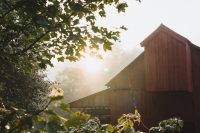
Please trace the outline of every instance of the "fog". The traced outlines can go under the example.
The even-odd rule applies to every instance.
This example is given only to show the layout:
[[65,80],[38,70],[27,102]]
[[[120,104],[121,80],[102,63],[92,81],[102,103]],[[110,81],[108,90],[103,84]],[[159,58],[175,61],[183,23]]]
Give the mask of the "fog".
[[103,64],[103,67],[94,73],[88,73],[81,64],[80,62],[72,63],[74,62],[56,63],[56,64],[54,68],[50,68],[48,72],[48,75],[52,74],[50,80],[58,82],[60,87],[64,90],[64,94],[65,100],[66,102],[70,102],[81,98],[94,93],[102,90],[106,88],[105,84],[111,79],[133,60],[144,50],[137,48],[135,48],[128,52],[121,47],[123,46],[117,45],[113,47],[113,50],[107,53],[106,54],[103,59],[96,60]]

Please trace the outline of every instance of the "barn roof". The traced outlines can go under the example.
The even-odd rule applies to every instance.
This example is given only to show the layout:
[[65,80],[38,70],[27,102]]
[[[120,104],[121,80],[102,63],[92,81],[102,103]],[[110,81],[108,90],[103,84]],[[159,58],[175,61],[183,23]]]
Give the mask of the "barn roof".
[[172,30],[165,26],[165,25],[162,24],[154,31],[146,38],[140,43],[142,47],[143,47],[148,44],[148,42],[161,32],[164,32],[180,41],[184,43],[185,44],[191,42],[186,38],[184,37]]
[[110,83],[121,74],[129,67],[132,66],[133,68],[135,64],[139,61],[144,61],[144,50],[143,52],[139,54],[136,58],[123,69],[118,73],[117,72],[117,76],[116,74],[107,84],[106,82],[106,86],[109,86]]

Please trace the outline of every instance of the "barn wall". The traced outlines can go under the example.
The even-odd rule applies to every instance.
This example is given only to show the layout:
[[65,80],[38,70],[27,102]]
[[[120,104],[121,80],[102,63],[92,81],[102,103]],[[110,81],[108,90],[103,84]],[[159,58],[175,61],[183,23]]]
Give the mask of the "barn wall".
[[191,71],[187,64],[188,62],[187,58],[188,54],[188,51],[185,43],[175,38],[166,32],[162,31],[161,31],[144,45],[145,49],[145,56],[146,78],[146,84],[147,88],[145,88],[149,91],[179,91],[186,90],[191,91],[191,85],[188,79],[189,75],[188,71]]
[[[182,133],[187,133],[189,132],[194,133],[195,126],[194,125],[195,112],[194,111],[194,104],[193,97],[192,93],[184,91],[175,91],[162,92],[164,91],[158,92],[153,91],[155,92],[146,91],[146,89],[141,89],[133,91],[133,90],[123,88],[125,89],[114,89],[112,93],[111,108],[111,120],[114,125],[117,121],[117,117],[118,119],[120,115],[124,113],[133,113],[135,105],[142,117],[142,120],[144,124],[148,127],[152,127],[157,125],[159,121],[173,117],[178,117],[184,120],[184,132]],[[141,126],[141,130],[145,132],[145,128]]]
[[200,48],[196,46],[191,46],[191,50],[192,64],[192,70],[193,86],[193,90],[195,105],[196,116],[195,116],[197,131],[195,132],[200,133]]
[[132,113],[133,111],[133,107],[132,109],[133,105],[130,103],[132,102],[131,99],[132,98],[130,94],[130,89],[124,88],[122,89],[116,89],[112,90],[111,95],[111,106],[110,104],[111,112],[111,123],[116,124],[117,120],[122,114],[127,113]]
[[109,90],[104,90],[100,92],[94,94],[78,100],[71,103],[70,104],[71,107],[73,111],[81,111],[89,114],[93,116],[98,117],[101,121],[101,123],[110,123],[111,119],[110,99],[110,90],[108,89]]
[[71,103],[70,102],[71,107],[76,108],[92,107],[108,107],[110,104],[110,99],[109,101],[110,90],[105,90],[100,92],[99,92],[89,96],[83,98],[78,100]]
[[112,91],[111,92],[110,102],[111,112],[111,121],[114,125],[116,123],[117,119],[118,118],[124,113],[133,113],[135,105],[136,107],[137,105],[137,98],[141,96],[137,94],[140,90],[144,90],[145,82],[144,84],[145,79],[144,74],[144,55],[143,53],[139,56],[119,74],[110,82],[109,86],[110,86]]
[[190,130],[191,133],[193,133],[192,131],[194,128],[194,104],[192,96],[192,93],[191,93],[184,91],[178,91],[174,92],[170,91],[166,92],[160,91],[162,92],[151,92],[144,90],[146,91],[139,91],[137,94],[141,96],[137,98],[137,107],[142,116],[142,121],[149,127],[155,126],[157,125],[159,121],[173,117],[179,117],[184,120],[185,124],[184,126],[185,128],[185,132],[188,133],[187,131]]

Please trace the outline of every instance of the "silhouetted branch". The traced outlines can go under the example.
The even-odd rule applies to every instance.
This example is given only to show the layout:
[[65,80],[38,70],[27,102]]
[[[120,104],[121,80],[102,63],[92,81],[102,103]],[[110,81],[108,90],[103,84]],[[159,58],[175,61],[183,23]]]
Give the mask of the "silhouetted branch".
[[34,40],[30,45],[22,50],[15,53],[12,55],[19,55],[24,53],[31,49],[35,44],[48,34],[51,32],[49,30],[47,31]]

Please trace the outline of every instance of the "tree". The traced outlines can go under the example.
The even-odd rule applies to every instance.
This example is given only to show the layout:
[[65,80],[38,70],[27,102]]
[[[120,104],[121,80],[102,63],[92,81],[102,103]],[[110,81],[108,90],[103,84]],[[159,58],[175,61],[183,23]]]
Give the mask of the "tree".
[[45,108],[46,108],[50,100],[49,96],[53,88],[49,87],[53,84],[46,80],[44,80],[45,75],[41,72],[40,71],[36,71],[32,73],[26,73],[20,72],[13,67],[12,64],[8,64],[8,62],[1,62],[0,67],[0,76],[1,74],[0,81],[1,87],[0,92],[0,96],[4,102],[6,108],[9,108],[13,106],[16,107],[24,109],[28,112],[31,113],[39,112]]
[[[119,13],[124,12],[127,5],[119,0],[0,0],[0,11],[1,9],[0,18],[0,60],[8,60],[16,66],[17,68],[29,71],[36,67],[44,68],[48,65],[53,66],[51,62],[51,58],[57,58],[58,61],[63,61],[66,59],[72,61],[76,61],[83,57],[86,50],[89,49],[93,52],[99,49],[110,50],[115,41],[119,40],[120,33],[119,29],[114,31],[107,29],[107,28],[96,25],[96,16],[106,17],[106,13],[105,8],[107,5],[111,5],[115,6]],[[123,25],[120,29],[126,29]],[[100,56],[98,52],[96,56]]]

